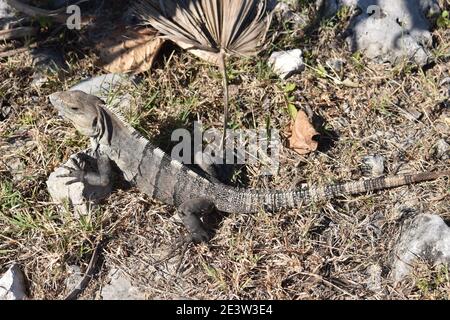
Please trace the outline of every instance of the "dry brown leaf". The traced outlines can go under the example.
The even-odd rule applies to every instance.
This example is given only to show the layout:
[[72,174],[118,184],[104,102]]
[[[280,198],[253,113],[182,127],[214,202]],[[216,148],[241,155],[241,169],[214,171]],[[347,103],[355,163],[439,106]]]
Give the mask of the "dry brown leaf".
[[218,53],[213,52],[205,50],[198,49],[189,44],[186,43],[181,41],[175,41],[176,44],[182,48],[186,50],[197,57],[212,64],[216,66],[219,66],[220,62],[220,54]]
[[262,46],[271,22],[273,5],[271,0],[230,0],[214,1],[208,0],[188,1],[168,0],[164,1],[152,0],[136,0],[133,5],[134,12],[144,21],[158,30],[172,41],[196,49],[195,54],[199,53],[199,57],[215,60],[209,52],[205,54],[204,50],[218,53],[223,50],[230,54],[247,55],[254,55],[258,53]]
[[304,155],[316,150],[318,146],[318,142],[313,139],[315,137],[319,135],[310,122],[308,117],[304,111],[300,110],[297,113],[294,123],[291,124],[291,136],[289,139],[289,147],[299,154]]
[[129,29],[119,28],[109,36],[101,41],[96,47],[99,52],[100,59],[102,63],[102,67],[109,72],[114,73],[130,72],[139,73],[147,71],[151,68],[157,55],[165,40],[156,36],[157,31],[148,28],[140,29]]

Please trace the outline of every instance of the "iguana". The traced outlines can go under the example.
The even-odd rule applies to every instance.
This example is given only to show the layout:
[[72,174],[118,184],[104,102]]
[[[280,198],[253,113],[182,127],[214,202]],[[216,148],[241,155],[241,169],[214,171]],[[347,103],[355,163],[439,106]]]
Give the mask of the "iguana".
[[290,191],[256,190],[234,188],[218,182],[207,176],[202,176],[176,160],[172,159],[160,149],[152,144],[127,123],[119,114],[106,106],[104,102],[95,96],[79,91],[67,91],[50,94],[50,101],[63,117],[71,122],[80,133],[90,137],[93,152],[98,164],[98,172],[85,172],[80,168],[76,169],[70,168],[66,177],[73,177],[75,181],[85,182],[92,185],[107,185],[110,179],[111,161],[122,171],[125,179],[144,193],[165,203],[178,207],[181,218],[195,241],[208,241],[208,235],[200,218],[202,214],[215,209],[229,213],[253,213],[263,209],[274,211],[284,208],[292,208],[304,203],[346,195],[358,194],[431,180],[450,175],[450,170],[439,172],[427,172],[376,178],[352,182],[305,188]]

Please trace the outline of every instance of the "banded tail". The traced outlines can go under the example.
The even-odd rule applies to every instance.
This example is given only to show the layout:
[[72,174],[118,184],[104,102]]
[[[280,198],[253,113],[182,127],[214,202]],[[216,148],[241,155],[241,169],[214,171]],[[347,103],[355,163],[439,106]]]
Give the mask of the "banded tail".
[[289,191],[268,191],[241,189],[221,186],[222,190],[218,194],[215,200],[217,208],[222,211],[228,212],[247,213],[257,212],[262,209],[270,211],[276,211],[280,209],[293,208],[297,207],[302,203],[308,203],[348,195],[353,195],[386,189],[428,181],[435,180],[441,177],[450,176],[450,170],[438,172],[427,172],[376,178],[318,187],[312,187]]

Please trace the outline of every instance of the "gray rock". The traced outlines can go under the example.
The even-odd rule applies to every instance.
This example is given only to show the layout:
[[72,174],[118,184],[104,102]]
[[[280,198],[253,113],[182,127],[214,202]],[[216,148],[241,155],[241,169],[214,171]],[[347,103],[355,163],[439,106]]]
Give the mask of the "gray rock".
[[343,0],[340,2],[346,5],[360,8],[363,14],[368,15],[375,15],[375,18],[386,16],[402,25],[403,31],[408,33],[420,43],[423,44],[431,45],[430,23],[426,17],[431,14],[439,14],[440,10],[437,0]]
[[3,105],[3,100],[0,100],[0,121],[2,121],[6,119],[8,117],[12,110],[10,106]]
[[369,58],[381,63],[388,62],[395,64],[407,59],[421,65],[427,64],[429,56],[427,52],[414,38],[404,31],[396,21],[386,17],[379,19],[363,15],[359,15],[354,21],[352,28],[352,35],[347,40],[352,51],[354,52],[360,50]]
[[[400,16],[402,14],[404,19],[409,13],[407,11],[405,15],[405,10],[417,11],[412,7],[415,7],[423,13],[423,17],[434,17],[439,15],[441,11],[437,0],[316,0],[316,7],[319,8],[322,6],[329,10],[324,11],[329,14],[325,17],[330,17],[336,14],[339,9],[343,6],[356,7],[360,8],[363,12],[367,12],[369,8],[376,11],[375,6],[380,6],[385,12],[384,4],[391,2],[393,6],[387,8],[391,8],[391,12],[395,12],[397,10],[396,14]],[[399,11],[398,6],[402,7]]]
[[380,155],[370,155],[372,156],[367,156],[363,158],[362,171],[367,175],[373,176],[374,177],[378,177],[383,175],[385,166],[384,164],[385,162],[384,157]]
[[434,265],[441,264],[450,264],[450,229],[440,216],[429,214],[421,214],[412,219],[405,227],[404,231],[394,249],[394,260],[391,275],[395,281],[400,281],[411,272],[411,265],[418,259],[425,260]]
[[345,60],[341,59],[330,59],[326,61],[327,66],[332,69],[337,73],[339,74],[343,72],[344,66],[346,62]]
[[9,29],[9,24],[12,23],[18,19],[16,18],[13,10],[12,7],[7,4],[6,0],[0,0],[0,30],[7,29]]
[[444,161],[449,159],[450,157],[450,146],[444,139],[440,139],[436,144],[435,149],[436,150],[435,153],[436,158],[437,158]]
[[95,165],[96,167],[95,161],[84,152],[81,152],[74,155],[62,166],[58,168],[52,173],[50,175],[46,183],[50,195],[54,202],[65,204],[67,203],[74,207],[75,216],[88,214],[95,205],[96,201],[105,197],[111,193],[112,188],[111,184],[106,187],[93,186],[79,182],[67,185],[66,183],[74,179],[73,178],[67,177],[61,177],[61,175],[67,174],[68,170],[64,166],[76,169],[75,161],[90,170],[96,170]]
[[407,119],[411,121],[417,121],[421,119],[423,115],[424,114],[413,107],[410,108],[406,109],[404,109],[400,108],[400,113]]
[[361,50],[370,58],[380,62],[390,62],[395,64],[407,59],[421,65],[427,64],[429,56],[428,48],[432,45],[432,37],[430,31],[430,23],[426,16],[439,14],[440,10],[437,0],[322,0],[317,2],[322,5],[324,17],[329,17],[335,14],[342,5],[357,7],[361,10],[361,14],[353,17],[349,26],[350,35],[347,39],[352,51]]
[[382,289],[382,268],[378,264],[374,264],[369,266],[366,271],[368,276],[368,278],[366,284],[367,288],[372,291],[378,291]]
[[137,288],[133,286],[131,282],[128,278],[123,271],[114,268],[109,271],[108,277],[110,281],[107,285],[102,288],[101,293],[103,300],[139,300],[145,298],[144,294]]
[[24,173],[26,169],[26,166],[24,162],[19,158],[11,158],[6,164],[7,167],[13,177],[13,181],[17,182],[23,180],[24,178]]
[[110,93],[124,85],[130,84],[130,81],[127,75],[123,74],[113,73],[103,75],[92,78],[86,79],[69,89],[73,91],[77,90],[85,92],[85,93],[95,95],[103,99],[107,99],[109,97]]
[[306,27],[308,23],[308,17],[301,14],[291,9],[291,5],[287,3],[283,2],[279,2],[276,6],[274,10],[275,14],[279,17],[280,21],[287,22],[293,24],[295,30],[296,29],[300,29]]
[[281,18],[286,18],[288,14],[289,18],[292,12],[292,11],[288,3],[282,2],[278,2],[274,10],[274,13],[280,15]]
[[292,75],[299,72],[303,71],[305,67],[303,60],[302,54],[302,50],[298,49],[293,49],[293,50],[273,52],[269,59],[268,63],[272,67],[273,71],[277,74],[283,79],[287,79]]
[[66,279],[65,281],[66,291],[69,292],[76,288],[82,279],[83,278],[83,274],[81,271],[80,267],[75,265],[69,265],[67,269],[69,275]]
[[14,16],[14,12],[12,7],[10,6],[9,5],[6,0],[0,0],[0,19],[13,17]]
[[25,281],[25,277],[19,266],[17,264],[13,264],[0,279],[0,300],[23,300],[27,299]]
[[413,198],[409,192],[405,191],[400,193],[395,204],[393,209],[388,216],[390,221],[397,221],[411,217],[417,214],[420,209],[420,205],[417,200],[417,198]]

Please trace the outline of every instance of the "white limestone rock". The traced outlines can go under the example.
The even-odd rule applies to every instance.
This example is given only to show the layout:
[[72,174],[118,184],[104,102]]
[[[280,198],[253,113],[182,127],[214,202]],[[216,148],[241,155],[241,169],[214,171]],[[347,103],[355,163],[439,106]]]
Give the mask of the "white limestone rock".
[[317,0],[317,6],[322,8],[322,15],[327,18],[332,16],[343,6],[358,7],[361,13],[352,17],[348,32],[347,40],[352,51],[362,51],[370,58],[378,62],[390,62],[395,65],[406,59],[420,65],[426,64],[429,60],[430,54],[429,50],[432,44],[431,24],[428,18],[437,16],[441,11],[437,0]]
[[0,279],[0,300],[26,300],[27,298],[26,292],[25,277],[18,264],[13,264],[4,274]]
[[397,282],[401,280],[411,272],[411,265],[418,259],[424,260],[434,265],[441,264],[450,264],[450,228],[440,216],[429,214],[420,214],[413,219],[408,223],[397,244],[394,250],[394,260],[391,273],[392,278]]
[[280,76],[280,78],[285,79],[289,78],[293,74],[303,71],[305,67],[302,54],[302,50],[298,49],[293,49],[293,50],[273,52],[269,59],[268,63],[272,68],[274,72]]
[[380,291],[382,288],[382,280],[383,282],[382,273],[382,268],[381,266],[377,264],[373,264],[368,267],[366,271],[368,276],[366,284],[367,289],[368,289],[375,292]]
[[443,139],[439,139],[435,146],[435,154],[436,158],[437,158],[444,161],[449,159],[450,157],[450,145]]
[[110,279],[109,283],[103,287],[101,291],[101,295],[103,300],[140,300],[145,298],[144,294],[137,288],[133,286],[131,282],[123,271],[113,268],[108,274],[108,278]]

